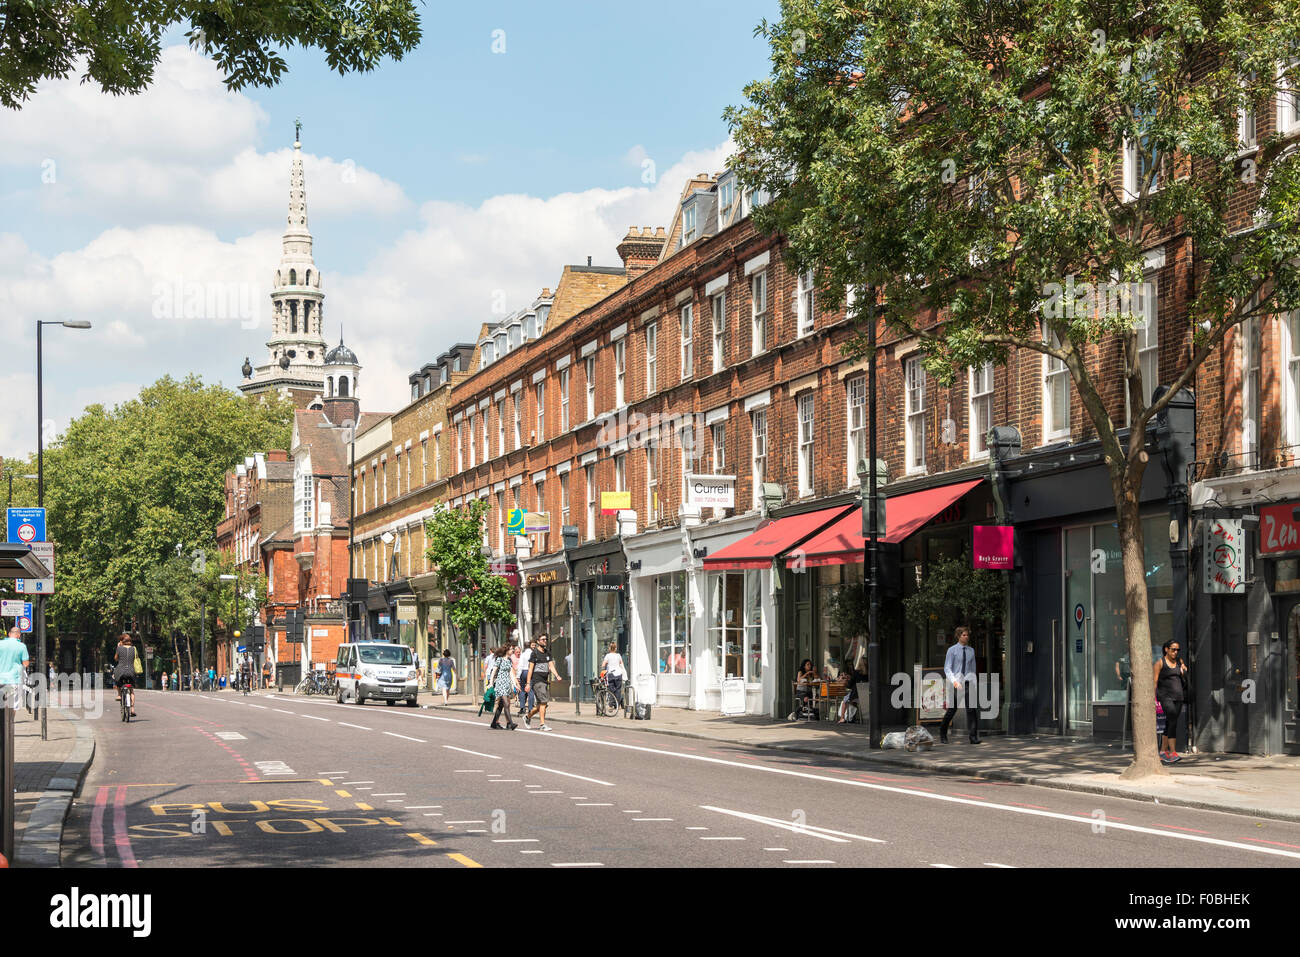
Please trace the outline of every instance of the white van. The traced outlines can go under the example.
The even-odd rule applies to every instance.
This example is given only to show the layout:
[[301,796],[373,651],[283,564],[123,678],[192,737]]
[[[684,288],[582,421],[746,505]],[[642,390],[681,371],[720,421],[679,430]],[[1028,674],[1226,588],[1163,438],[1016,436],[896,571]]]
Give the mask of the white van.
[[398,643],[375,641],[342,644],[339,648],[336,662],[337,700],[342,703],[349,699],[359,706],[370,698],[384,700],[390,705],[404,699],[409,707],[417,706],[418,679],[411,648]]

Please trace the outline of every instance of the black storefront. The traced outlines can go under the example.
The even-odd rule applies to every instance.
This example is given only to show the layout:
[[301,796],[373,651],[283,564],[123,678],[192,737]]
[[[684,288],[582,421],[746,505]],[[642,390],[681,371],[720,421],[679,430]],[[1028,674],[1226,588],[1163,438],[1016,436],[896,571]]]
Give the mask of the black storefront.
[[561,677],[551,682],[551,695],[558,700],[568,700],[570,693],[570,667],[568,659],[572,651],[571,637],[573,625],[568,564],[563,558],[554,558],[520,569],[527,595],[527,620],[522,632],[530,639],[544,634],[548,637],[551,654],[561,663]]
[[[1002,726],[1014,733],[1040,733],[1119,738],[1125,727],[1130,663],[1119,533],[1109,475],[1097,441],[1022,453],[1015,429],[999,428],[993,444],[993,488],[998,522],[1015,526],[1015,558],[1010,583],[1010,625],[1006,652],[1007,714]],[[1194,669],[1198,648],[1188,646],[1189,620],[1187,489],[1188,467],[1194,459],[1194,401],[1186,392],[1159,421],[1148,425],[1146,449],[1149,456],[1140,497],[1153,659],[1136,664],[1150,668],[1164,640],[1181,640],[1189,667]],[[1185,721],[1179,739],[1185,742]]]
[[577,598],[576,640],[571,665],[566,662],[564,669],[565,677],[576,671],[584,700],[590,699],[590,691],[585,681],[599,673],[599,666],[611,643],[616,644],[620,653],[628,660],[628,642],[627,609],[628,579],[626,562],[621,540],[617,538],[580,546],[568,552]]

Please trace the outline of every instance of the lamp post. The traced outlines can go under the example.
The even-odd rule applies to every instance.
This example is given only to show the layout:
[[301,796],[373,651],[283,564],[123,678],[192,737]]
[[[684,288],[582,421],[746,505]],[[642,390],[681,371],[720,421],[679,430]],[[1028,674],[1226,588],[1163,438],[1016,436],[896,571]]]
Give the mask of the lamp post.
[[[55,320],[47,321],[37,320],[37,409],[38,443],[38,507],[43,508],[43,398],[42,326],[47,325],[57,325],[73,329],[91,329],[91,322],[82,320],[64,321]],[[37,594],[34,603],[34,627],[37,645],[38,673],[44,677],[47,671],[45,637],[45,595]],[[44,702],[39,702],[41,721],[41,740],[47,740],[47,716]]]
[[[15,473],[7,469],[6,474],[8,481],[8,500],[7,507],[12,507],[13,491],[13,481],[15,477]],[[39,478],[36,474],[29,473],[16,476],[30,481]]]
[[232,637],[237,641],[241,636],[239,610],[239,581],[238,566],[236,563],[235,570],[235,575],[223,574],[219,576],[219,580],[224,581],[230,581],[234,582],[234,615],[232,633]]
[[872,749],[881,747],[881,699],[883,692],[882,676],[880,672],[880,648],[878,630],[879,591],[878,582],[879,566],[878,543],[879,531],[876,506],[878,486],[876,399],[877,389],[877,340],[875,300],[877,295],[873,284],[866,289],[869,336],[868,387],[868,422],[869,444],[868,458],[872,465],[868,475],[870,508],[865,572],[869,575],[868,662],[870,699],[868,703],[868,729]]

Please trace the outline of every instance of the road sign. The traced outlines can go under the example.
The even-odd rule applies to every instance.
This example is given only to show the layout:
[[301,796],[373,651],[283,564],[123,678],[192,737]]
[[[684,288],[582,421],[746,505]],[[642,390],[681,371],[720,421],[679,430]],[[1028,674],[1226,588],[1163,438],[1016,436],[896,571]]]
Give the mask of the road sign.
[[247,646],[239,645],[241,646],[237,646],[237,653],[243,653],[247,652]]
[[7,600],[0,600],[0,616],[7,617],[15,617],[25,615],[30,617],[30,602],[25,602],[21,600]]
[[44,508],[7,508],[7,541],[11,543],[28,543],[46,540],[46,513]]
[[21,594],[38,594],[49,595],[54,593],[55,548],[53,543],[39,541],[28,543],[30,548],[50,571],[50,576],[39,579],[15,579],[15,590]]
[[31,616],[19,616],[16,621],[21,632],[26,633],[31,633],[33,629]]

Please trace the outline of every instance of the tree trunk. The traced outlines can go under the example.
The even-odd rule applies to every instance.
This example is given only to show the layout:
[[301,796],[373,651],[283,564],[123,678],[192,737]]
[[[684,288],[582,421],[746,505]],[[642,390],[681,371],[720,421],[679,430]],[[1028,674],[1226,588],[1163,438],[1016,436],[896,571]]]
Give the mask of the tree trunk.
[[1123,570],[1130,665],[1133,677],[1131,710],[1134,740],[1134,760],[1120,776],[1129,780],[1167,773],[1159,759],[1155,726],[1155,691],[1143,536],[1140,513],[1140,493],[1145,462],[1131,463],[1112,479],[1117,510]]

